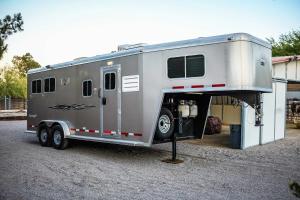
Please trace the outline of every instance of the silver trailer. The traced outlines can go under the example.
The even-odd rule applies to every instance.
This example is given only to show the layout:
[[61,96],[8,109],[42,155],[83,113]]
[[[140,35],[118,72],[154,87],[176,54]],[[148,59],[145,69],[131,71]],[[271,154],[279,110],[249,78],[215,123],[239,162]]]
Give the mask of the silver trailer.
[[245,33],[235,33],[224,35],[200,38],[154,45],[136,44],[138,45],[120,45],[117,52],[85,58],[81,58],[68,62],[43,67],[28,71],[28,109],[27,132],[37,134],[41,145],[46,146],[52,145],[59,150],[67,146],[69,139],[73,139],[149,147],[154,143],[166,142],[170,141],[173,134],[177,139],[201,138],[204,130],[211,97],[215,95],[227,95],[236,97],[252,106],[257,110],[256,121],[259,126],[261,117],[261,93],[272,92],[271,45],[264,41]]

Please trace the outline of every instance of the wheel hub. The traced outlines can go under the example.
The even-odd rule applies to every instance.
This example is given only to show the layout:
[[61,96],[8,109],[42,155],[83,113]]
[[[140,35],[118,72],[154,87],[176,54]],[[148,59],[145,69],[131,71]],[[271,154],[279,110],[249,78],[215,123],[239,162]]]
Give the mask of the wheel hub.
[[171,126],[170,119],[167,115],[162,115],[161,117],[160,115],[159,122],[159,128],[160,132],[164,134],[168,132],[169,131]]
[[53,135],[53,140],[55,144],[56,145],[60,145],[61,141],[62,140],[61,135],[59,131],[55,131]]
[[42,130],[41,131],[41,137],[40,135],[41,140],[43,143],[47,142],[47,138],[48,134],[46,130],[44,129]]

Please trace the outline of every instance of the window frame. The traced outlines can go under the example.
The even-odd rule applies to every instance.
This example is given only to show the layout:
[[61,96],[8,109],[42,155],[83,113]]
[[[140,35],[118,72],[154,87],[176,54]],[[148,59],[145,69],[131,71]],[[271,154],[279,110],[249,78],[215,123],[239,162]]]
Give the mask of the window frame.
[[[85,98],[92,97],[93,95],[93,83],[92,79],[86,79],[82,81],[82,97]],[[91,95],[89,95],[85,96],[84,93],[84,82],[88,82],[89,80],[91,83]]]
[[[31,94],[41,94],[43,92],[42,89],[43,88],[42,85],[42,79],[38,78],[40,79],[35,79],[31,80],[31,84],[30,91]],[[33,81],[37,81],[40,80],[41,82],[41,92],[38,93],[38,92],[33,93],[32,89]],[[37,86],[36,84],[36,88],[37,90]]]
[[[104,87],[103,87],[105,91],[112,91],[116,90],[117,86],[116,82],[117,76],[116,77],[117,73],[114,71],[107,71],[109,72],[105,72],[104,75],[103,81],[104,85]],[[105,78],[106,74],[114,74],[115,76],[115,85],[114,89],[106,89],[105,84]],[[111,78],[110,76],[109,82],[109,86],[111,86]]]
[[[179,79],[194,79],[205,78],[206,76],[206,58],[205,54],[190,54],[188,55],[184,55],[168,57],[166,61],[166,70],[167,78],[171,80],[176,79],[174,80]],[[186,57],[190,57],[188,56],[203,56],[204,60],[204,72],[203,76],[196,76],[190,77],[186,77],[186,71],[187,73],[186,66]],[[184,68],[185,74],[184,72],[185,76],[184,77],[170,78],[168,72],[168,60],[172,58],[177,58],[179,57],[184,57]]]
[[[53,76],[49,76],[51,77],[46,77],[42,80],[44,80],[44,84],[43,91],[45,93],[54,93],[56,90],[56,78]],[[54,78],[55,88],[54,86],[54,91],[50,91],[50,79],[53,78]],[[46,86],[45,81],[47,79],[49,79],[49,92],[46,92],[45,89],[45,84]]]

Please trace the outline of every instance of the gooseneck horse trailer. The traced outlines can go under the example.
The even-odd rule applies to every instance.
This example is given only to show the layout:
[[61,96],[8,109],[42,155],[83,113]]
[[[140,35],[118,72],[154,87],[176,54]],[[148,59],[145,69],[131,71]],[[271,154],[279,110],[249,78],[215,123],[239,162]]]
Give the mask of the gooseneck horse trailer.
[[223,95],[232,96],[246,102],[256,110],[256,125],[260,125],[262,113],[261,112],[262,102],[260,97],[262,93],[272,92],[271,46],[266,42],[243,32],[219,36],[207,37],[153,45],[140,44],[119,46],[118,51],[92,57],[76,59],[72,61],[33,69],[28,72],[28,105],[27,132],[36,134],[42,146],[53,146],[58,149],[65,149],[69,140],[73,139],[149,147],[154,143],[169,142],[174,134],[178,139],[201,138],[204,131],[211,99],[215,95]]

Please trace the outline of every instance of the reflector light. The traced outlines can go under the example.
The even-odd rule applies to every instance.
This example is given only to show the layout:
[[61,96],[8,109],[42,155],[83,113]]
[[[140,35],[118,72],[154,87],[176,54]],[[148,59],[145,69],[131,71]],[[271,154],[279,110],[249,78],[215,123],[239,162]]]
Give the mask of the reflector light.
[[184,86],[174,86],[171,88],[176,89],[184,89]]
[[212,87],[225,87],[225,84],[212,84]]

